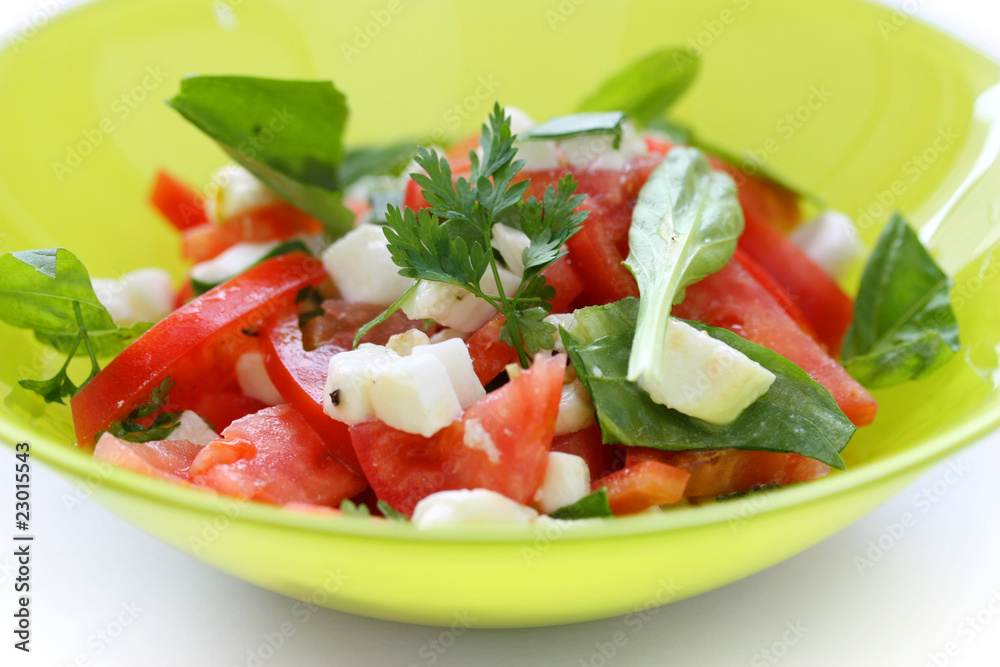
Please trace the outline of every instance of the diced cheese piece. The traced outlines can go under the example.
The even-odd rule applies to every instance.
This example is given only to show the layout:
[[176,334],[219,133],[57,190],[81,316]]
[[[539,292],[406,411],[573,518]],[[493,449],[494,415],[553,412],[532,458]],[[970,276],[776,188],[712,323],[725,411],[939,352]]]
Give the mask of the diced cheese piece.
[[386,347],[394,351],[401,356],[409,356],[415,347],[427,345],[431,342],[429,338],[423,331],[413,328],[404,332],[392,335],[386,344]]
[[179,419],[179,426],[167,436],[165,440],[185,440],[203,446],[220,439],[220,437],[209,425],[206,421],[193,411],[184,410]]
[[567,139],[560,142],[560,146],[566,159],[572,167],[578,168],[610,170],[622,170],[635,158],[648,153],[648,149],[643,139],[632,124],[626,121],[622,128],[622,137],[618,148],[614,148],[614,139],[612,135],[588,135]]
[[173,310],[175,295],[170,275],[166,270],[155,268],[143,268],[126,273],[120,279],[102,278],[93,278],[91,282],[98,300],[105,306],[115,323],[120,326],[129,326],[137,322],[157,322]]
[[370,390],[374,385],[375,379],[382,370],[390,366],[399,355],[386,347],[363,343],[356,349],[335,354],[330,360],[327,380],[324,391],[324,412],[334,419],[349,424],[356,424],[372,419],[375,415],[370,396]]
[[[463,288],[445,283],[432,281],[421,281],[416,290],[402,303],[401,308],[407,317],[414,320],[431,319],[444,326],[467,332],[474,332],[483,326],[496,312],[492,305],[485,301],[476,297]],[[506,295],[512,297],[520,283],[520,277],[501,267],[499,272]],[[497,295],[497,290],[492,271],[486,271],[480,283],[481,288],[486,294]]]
[[865,249],[849,216],[834,210],[827,210],[812,220],[795,229],[790,235],[791,240],[815,263],[834,278],[841,278],[850,267],[864,256]]
[[241,214],[260,207],[280,202],[282,198],[243,167],[236,165],[228,165],[217,170],[213,176],[210,191],[205,199],[205,207],[209,220],[221,222],[233,216]]
[[684,413],[711,423],[724,424],[731,422],[748,406],[766,393],[776,378],[772,373],[739,351],[675,318],[670,318],[663,340],[663,369],[639,377],[638,384],[656,402]]
[[500,463],[501,459],[501,453],[497,447],[492,437],[479,420],[474,418],[469,418],[464,421],[463,445],[468,448],[478,450],[484,452],[491,463]]
[[393,263],[382,228],[372,224],[362,224],[332,244],[324,253],[322,259],[324,267],[333,279],[344,298],[350,301],[359,301],[385,306],[392,304],[412,285],[413,280],[399,275],[399,267]]
[[539,511],[546,514],[576,502],[590,493],[591,489],[590,473],[586,461],[578,456],[560,452],[550,452],[544,480],[533,498],[533,507]]
[[469,332],[464,332],[454,329],[448,328],[444,328],[439,331],[430,337],[430,343],[436,343],[443,342],[447,340],[458,339],[465,341],[469,338],[470,334]]
[[375,417],[391,427],[410,433],[415,433],[429,437],[461,416],[462,408],[458,397],[450,382],[447,370],[438,358],[430,354],[394,358],[390,364],[375,375],[373,384],[369,391],[369,396]]
[[524,232],[502,224],[495,224],[492,229],[492,236],[491,245],[499,252],[505,263],[512,273],[520,276],[524,274],[523,253],[530,245],[530,239]]
[[520,134],[532,128],[538,123],[524,110],[513,106],[505,106],[505,114],[509,121],[512,134]]
[[412,515],[412,522],[418,528],[422,529],[443,526],[451,526],[475,524],[527,524],[539,517],[536,511],[494,491],[483,489],[439,491],[426,497],[417,504]]
[[440,361],[446,370],[451,384],[463,409],[468,408],[486,393],[475,372],[468,348],[462,340],[456,337],[446,341],[412,348],[412,356],[432,355]]
[[190,269],[190,277],[194,280],[209,285],[215,285],[226,281],[242,273],[259,262],[270,252],[280,244],[276,241],[270,242],[241,242],[232,246],[213,258],[195,265]]
[[535,171],[550,170],[559,168],[559,155],[556,142],[545,140],[529,140],[527,141],[516,141],[514,146],[517,150],[516,159],[525,160],[524,171]]
[[566,349],[562,342],[562,338],[559,332],[559,327],[571,332],[576,321],[574,313],[561,313],[557,314],[551,314],[542,319],[543,321],[554,325],[557,329],[554,335],[554,351],[559,352],[566,353]]
[[562,435],[575,432],[587,427],[595,422],[595,413],[591,397],[579,379],[563,386],[555,428],[555,435]]
[[236,368],[237,379],[241,389],[245,395],[259,400],[271,406],[281,404],[285,402],[268,375],[263,360],[261,352],[257,350],[244,353],[237,361]]

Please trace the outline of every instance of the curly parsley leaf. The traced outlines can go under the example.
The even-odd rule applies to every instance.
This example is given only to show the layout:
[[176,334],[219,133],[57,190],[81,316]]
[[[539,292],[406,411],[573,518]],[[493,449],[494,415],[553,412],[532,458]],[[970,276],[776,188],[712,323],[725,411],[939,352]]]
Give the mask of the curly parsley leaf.
[[349,499],[344,499],[339,506],[340,510],[344,517],[365,518],[369,518],[371,513],[367,505],[363,504],[357,504]]
[[170,434],[180,426],[181,412],[163,412],[159,414],[149,424],[143,424],[139,422],[153,415],[167,404],[169,397],[169,392],[173,385],[172,381],[169,376],[164,378],[160,385],[152,390],[149,402],[131,411],[124,421],[111,423],[108,429],[99,433],[95,437],[96,442],[104,432],[108,432],[116,437],[131,442],[139,443],[166,439]]

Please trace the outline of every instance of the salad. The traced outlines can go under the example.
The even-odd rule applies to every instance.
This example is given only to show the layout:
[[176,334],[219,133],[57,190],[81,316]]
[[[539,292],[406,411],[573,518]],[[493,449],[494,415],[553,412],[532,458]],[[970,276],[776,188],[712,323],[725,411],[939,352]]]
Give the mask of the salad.
[[666,49],[646,56],[596,87],[573,113],[537,122],[524,111],[496,103],[478,135],[444,147],[413,142],[345,149],[343,139],[349,107],[333,83],[226,76],[190,76],[168,104],[219,144],[234,162],[219,169],[203,194],[164,171],[156,176],[150,202],[177,231],[190,268],[178,291],[166,271],[147,267],[114,279],[92,277],[72,251],[58,247],[0,255],[0,317],[66,357],[52,378],[24,377],[15,390],[47,402],[70,402],[78,445],[95,457],[163,480],[299,510],[385,517],[418,525],[595,519],[702,503],[819,478],[845,466],[841,454],[855,432],[877,419],[878,404],[868,391],[923,378],[959,350],[958,325],[949,299],[950,281],[899,213],[889,222],[866,260],[856,296],[847,296],[839,282],[865,254],[849,220],[755,162],[720,150],[668,118],[669,109],[695,79],[699,63],[683,50]]

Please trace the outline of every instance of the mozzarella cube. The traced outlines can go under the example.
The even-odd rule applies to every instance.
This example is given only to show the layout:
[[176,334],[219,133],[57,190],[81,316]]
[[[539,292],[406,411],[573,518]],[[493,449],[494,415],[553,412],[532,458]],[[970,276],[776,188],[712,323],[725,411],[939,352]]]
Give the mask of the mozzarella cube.
[[214,431],[206,421],[193,411],[184,410],[179,419],[179,426],[170,433],[165,439],[174,441],[179,440],[185,440],[203,446],[220,439],[219,434]]
[[[496,312],[492,305],[485,300],[477,298],[465,289],[447,283],[431,281],[421,281],[416,290],[402,303],[401,308],[407,317],[414,320],[431,319],[444,326],[467,332],[474,332],[483,326]],[[520,277],[501,267],[499,272],[506,296],[512,296],[520,284]],[[481,289],[487,294],[496,295],[497,291],[492,271],[487,271],[480,282]]]
[[502,224],[495,224],[492,229],[492,238],[491,245],[499,252],[505,263],[512,273],[521,276],[524,272],[523,254],[530,244],[530,239],[524,232]]
[[118,326],[129,326],[138,322],[157,322],[173,310],[175,295],[170,275],[166,270],[155,268],[143,268],[126,273],[120,279],[102,278],[92,278],[91,282],[96,296]]
[[537,123],[525,110],[512,106],[506,106],[505,111],[506,117],[509,121],[512,134],[520,134],[534,127]]
[[494,491],[483,489],[463,489],[437,492],[426,497],[417,504],[412,515],[412,523],[420,529],[444,526],[504,524],[527,524],[539,517],[536,511]]
[[570,332],[575,324],[575,314],[571,313],[560,313],[558,314],[551,314],[543,318],[543,321],[552,324],[556,327],[556,332],[553,334],[554,338],[554,344],[553,351],[557,352],[566,353],[559,330],[560,327]]
[[452,387],[463,409],[468,408],[486,393],[475,372],[468,348],[462,339],[454,338],[441,342],[412,348],[412,356],[432,355],[445,367]]
[[400,357],[397,353],[385,347],[364,343],[356,349],[335,354],[330,360],[327,380],[324,391],[323,406],[324,412],[334,419],[351,425],[367,421],[375,417],[375,412],[369,395],[379,373]]
[[278,405],[285,402],[271,380],[264,365],[261,351],[254,350],[245,353],[238,359],[235,367],[238,382],[243,393],[247,396],[257,399],[270,406]]
[[209,220],[220,223],[233,216],[245,213],[251,210],[279,202],[281,198],[272,190],[246,169],[237,165],[227,165],[216,171],[212,179],[212,183],[205,199],[205,209]]
[[562,435],[575,432],[585,428],[595,423],[595,413],[591,397],[579,379],[563,386],[555,428],[555,435]]
[[526,165],[522,168],[526,171],[542,171],[560,168],[559,153],[556,142],[547,140],[528,140],[526,141],[516,141],[514,145],[517,150],[516,159],[524,160]]
[[409,356],[415,347],[428,345],[430,341],[429,337],[423,331],[413,328],[401,333],[392,335],[386,344],[386,347],[394,351],[401,356]]
[[841,278],[850,267],[864,256],[865,250],[852,221],[846,214],[833,210],[827,210],[812,220],[795,229],[790,235],[791,240],[815,263],[834,278]]
[[375,375],[369,394],[370,401],[375,417],[392,427],[410,433],[415,433],[429,437],[461,416],[462,407],[449,379],[448,372],[442,363],[432,354],[392,358],[392,362]]
[[432,343],[438,343],[453,339],[459,339],[466,342],[470,336],[470,332],[464,332],[449,328],[444,328],[439,331],[430,337],[429,341]]
[[332,244],[324,253],[322,259],[324,267],[333,279],[344,298],[350,301],[359,301],[384,306],[392,305],[412,284],[414,280],[398,275],[399,267],[393,263],[382,227],[370,224],[362,224]]
[[739,351],[675,318],[670,318],[663,340],[663,368],[639,377],[637,383],[656,402],[696,418],[715,424],[726,424],[736,419],[744,409],[766,393],[776,378],[772,373]]
[[245,242],[237,243],[213,258],[195,265],[190,269],[190,277],[194,280],[209,285],[215,285],[226,281],[242,273],[259,262],[270,252],[280,244],[274,240],[273,242]]
[[622,128],[622,137],[618,147],[614,148],[614,136],[610,134],[580,136],[561,141],[560,146],[565,158],[572,167],[583,169],[622,170],[635,158],[648,153],[648,149],[643,139],[632,124],[626,121]]
[[544,480],[533,498],[533,507],[539,511],[546,514],[576,502],[591,492],[591,484],[589,468],[585,460],[578,456],[560,452],[550,452]]

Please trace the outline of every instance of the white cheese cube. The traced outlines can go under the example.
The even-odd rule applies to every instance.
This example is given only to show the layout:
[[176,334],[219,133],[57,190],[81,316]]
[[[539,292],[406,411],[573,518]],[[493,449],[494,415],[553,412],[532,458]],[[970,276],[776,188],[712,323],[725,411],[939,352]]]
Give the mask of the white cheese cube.
[[696,418],[715,424],[726,424],[736,419],[744,409],[766,393],[776,378],[772,373],[739,351],[675,318],[670,318],[663,340],[663,368],[639,377],[637,383],[656,402]]
[[375,417],[391,427],[410,433],[416,433],[429,437],[461,416],[462,408],[458,397],[453,389],[446,369],[436,356],[427,354],[393,358],[390,364],[375,375],[374,382],[369,391],[369,397]]
[[270,252],[280,244],[274,240],[273,242],[241,242],[232,246],[213,258],[195,265],[190,269],[190,276],[193,280],[210,285],[222,283],[242,273],[259,262]]
[[520,276],[524,274],[523,254],[530,244],[530,239],[524,232],[501,224],[495,224],[492,229],[492,236],[491,245],[499,252],[505,263],[512,273]]
[[370,392],[379,373],[392,364],[400,355],[386,347],[363,343],[357,349],[339,353],[330,358],[328,376],[324,391],[324,412],[334,419],[349,424],[356,424],[373,419],[375,415],[370,396]]
[[[475,332],[498,312],[486,301],[476,297],[463,288],[446,283],[431,281],[421,281],[418,287],[402,304],[401,309],[407,317],[414,320],[431,319],[444,326],[467,332]],[[499,273],[506,295],[512,296],[520,284],[520,277],[501,267]],[[496,295],[497,291],[492,271],[487,271],[480,282],[481,289],[487,294]]]
[[204,446],[221,438],[209,425],[206,421],[193,411],[184,410],[179,419],[179,426],[167,436],[165,440],[184,440]]
[[439,360],[446,370],[452,387],[463,409],[468,408],[486,393],[475,372],[468,348],[462,340],[456,337],[446,341],[412,348],[412,356],[432,355]]
[[237,379],[241,389],[245,395],[259,400],[271,406],[281,404],[285,402],[269,377],[260,351],[255,350],[245,353],[237,360],[236,367]]
[[216,170],[205,199],[205,209],[209,220],[220,223],[233,216],[245,213],[251,210],[279,202],[281,198],[272,190],[243,167],[236,165],[228,165]]
[[414,328],[401,333],[392,335],[386,344],[386,347],[394,351],[400,356],[406,356],[410,355],[414,348],[420,346],[428,345],[430,341],[429,337],[423,331]]
[[551,314],[542,319],[543,321],[552,324],[556,327],[556,331],[553,335],[554,339],[554,346],[553,350],[556,352],[566,353],[566,349],[562,342],[562,338],[559,332],[560,327],[571,333],[576,321],[574,313],[560,313],[558,314]]
[[534,127],[538,123],[525,111],[519,107],[509,106],[505,106],[505,116],[509,120],[512,134],[520,134]]
[[363,223],[332,244],[324,253],[322,259],[324,267],[331,276],[345,299],[387,306],[396,301],[412,284],[414,280],[398,275],[399,267],[393,263],[382,227]]
[[429,341],[432,343],[438,343],[453,339],[459,339],[465,341],[470,337],[470,332],[464,332],[449,328],[444,328],[439,331],[430,337]]
[[525,160],[524,171],[542,171],[560,168],[559,154],[556,142],[545,140],[528,140],[526,141],[516,141],[514,146],[517,150],[516,159]]
[[157,322],[173,310],[175,295],[170,275],[166,270],[155,268],[143,268],[126,273],[120,279],[102,278],[92,278],[91,282],[96,296],[108,311],[115,323],[120,326],[129,326],[138,322]]
[[527,524],[539,517],[536,511],[494,491],[483,489],[463,489],[437,492],[426,497],[417,504],[412,515],[412,522],[418,528],[423,529],[442,526],[451,526],[475,524]]
[[544,480],[533,498],[533,507],[539,511],[546,514],[576,502],[591,492],[591,484],[589,468],[585,460],[578,456],[560,452],[550,452]]
[[560,146],[567,161],[573,168],[603,170],[622,170],[635,158],[648,153],[648,149],[643,139],[632,124],[626,121],[622,128],[622,136],[619,146],[615,149],[613,135],[587,135],[571,138],[560,142]]
[[595,413],[591,397],[579,379],[563,386],[555,428],[555,435],[562,435],[578,431],[595,423]]
[[827,210],[812,220],[795,229],[790,235],[790,239],[815,263],[834,278],[841,278],[852,265],[864,256],[865,250],[852,221],[846,214],[833,210]]

